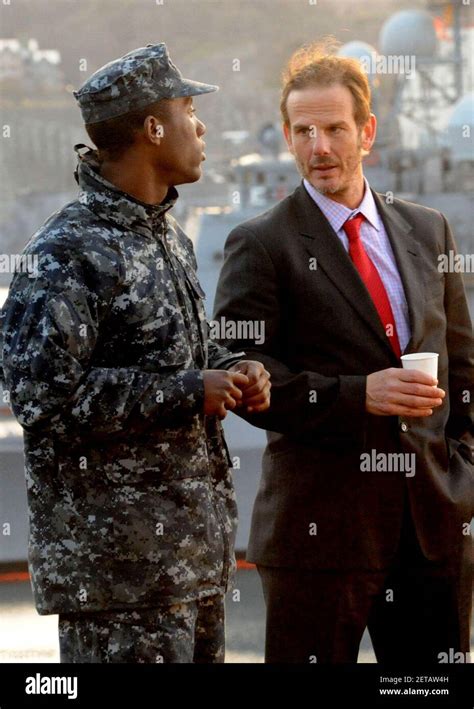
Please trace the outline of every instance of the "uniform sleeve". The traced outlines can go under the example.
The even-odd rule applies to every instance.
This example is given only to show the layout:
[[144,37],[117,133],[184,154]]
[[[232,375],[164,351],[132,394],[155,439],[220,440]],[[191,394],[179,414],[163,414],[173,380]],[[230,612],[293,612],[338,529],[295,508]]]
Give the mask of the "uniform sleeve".
[[[272,388],[271,406],[267,411],[249,414],[236,409],[236,413],[257,427],[288,434],[305,435],[317,432],[323,427],[335,434],[352,436],[363,435],[365,423],[366,376],[341,375],[329,377],[314,371],[291,371],[281,354],[281,316],[282,310],[280,288],[275,267],[271,258],[265,247],[254,233],[244,227],[238,227],[230,233],[225,246],[225,259],[217,288],[214,318],[218,321],[222,316],[228,320],[258,320],[264,324],[265,340],[260,344],[250,341],[224,339],[223,344],[233,350],[243,349],[249,359],[260,361],[271,374]],[[317,405],[311,402],[311,392],[317,392]]]
[[[232,352],[209,337],[210,329],[207,322],[208,346],[208,369],[227,369],[245,357],[245,352]],[[192,241],[185,233],[175,218],[170,215],[167,218],[181,241],[185,249],[187,257],[191,264],[191,270],[186,272],[188,279],[195,279],[193,283],[197,283],[197,288],[202,289],[197,279],[197,272],[198,266]],[[181,263],[186,270],[186,262]],[[203,298],[205,293],[201,290]]]
[[180,425],[188,418],[203,409],[204,393],[202,374],[199,370],[185,370],[168,373],[166,377],[135,368],[94,366],[94,351],[100,336],[100,323],[107,313],[116,280],[103,273],[96,277],[91,266],[68,254],[46,258],[36,278],[31,279],[25,274],[16,274],[2,313],[2,364],[5,387],[9,390],[12,409],[19,423],[27,430],[43,430],[66,436],[72,431],[100,437],[128,430],[139,431],[151,427]]

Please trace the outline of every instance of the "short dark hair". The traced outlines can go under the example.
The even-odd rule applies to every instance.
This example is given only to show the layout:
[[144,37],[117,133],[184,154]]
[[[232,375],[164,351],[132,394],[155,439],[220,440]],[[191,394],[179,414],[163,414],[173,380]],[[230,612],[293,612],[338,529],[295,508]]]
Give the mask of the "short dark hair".
[[163,99],[145,107],[114,118],[99,122],[85,125],[87,133],[99,151],[99,159],[108,159],[115,160],[120,158],[126,150],[134,144],[137,132],[143,129],[143,123],[148,116],[152,115],[159,119],[164,120],[170,115],[169,99]]

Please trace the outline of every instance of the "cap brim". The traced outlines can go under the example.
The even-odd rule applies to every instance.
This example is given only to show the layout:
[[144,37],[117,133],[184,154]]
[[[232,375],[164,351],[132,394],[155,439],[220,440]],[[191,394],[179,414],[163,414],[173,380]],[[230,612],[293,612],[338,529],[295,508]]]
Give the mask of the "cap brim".
[[192,96],[218,91],[220,86],[207,84],[204,83],[186,79],[182,79],[179,85],[173,88],[171,92],[170,98],[175,98]]

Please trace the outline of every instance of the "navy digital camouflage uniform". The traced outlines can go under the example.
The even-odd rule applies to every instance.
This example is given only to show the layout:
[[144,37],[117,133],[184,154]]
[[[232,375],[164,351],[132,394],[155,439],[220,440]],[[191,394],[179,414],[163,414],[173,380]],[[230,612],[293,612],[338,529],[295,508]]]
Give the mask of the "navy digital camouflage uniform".
[[221,593],[194,601],[135,611],[120,611],[85,614],[60,615],[59,628],[61,656],[63,662],[113,663],[218,663],[224,661],[225,648],[224,625],[224,598]]
[[[192,643],[201,635],[198,657],[223,658],[223,597],[235,569],[233,549],[237,517],[229,456],[218,417],[204,416],[203,370],[226,368],[243,358],[210,341],[192,243],[169,212],[179,195],[173,186],[160,205],[146,205],[116,188],[101,176],[95,150],[80,156],[76,176],[80,189],[79,198],[51,216],[27,244],[23,253],[38,257],[37,273],[15,273],[2,314],[2,366],[14,413],[24,430],[25,461],[30,522],[29,562],[36,607],[40,614],[60,614],[61,658],[70,661],[118,661],[133,655],[135,661],[187,661],[193,658]],[[130,638],[149,625],[154,617],[156,634],[141,640],[141,651]],[[212,633],[205,652],[206,628]],[[119,74],[112,80],[121,87]]]

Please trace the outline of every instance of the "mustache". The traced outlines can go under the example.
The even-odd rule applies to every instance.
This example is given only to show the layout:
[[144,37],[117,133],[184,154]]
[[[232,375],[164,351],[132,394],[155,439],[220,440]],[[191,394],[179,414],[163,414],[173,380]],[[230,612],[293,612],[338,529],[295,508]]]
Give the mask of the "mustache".
[[334,161],[334,160],[327,158],[321,158],[315,161],[311,161],[310,166],[312,168],[322,167],[337,166],[339,165],[339,163]]

